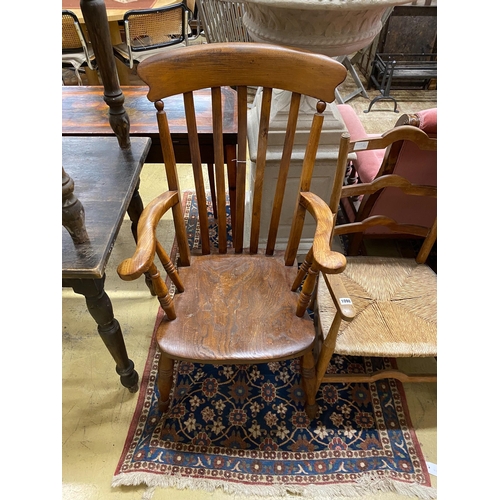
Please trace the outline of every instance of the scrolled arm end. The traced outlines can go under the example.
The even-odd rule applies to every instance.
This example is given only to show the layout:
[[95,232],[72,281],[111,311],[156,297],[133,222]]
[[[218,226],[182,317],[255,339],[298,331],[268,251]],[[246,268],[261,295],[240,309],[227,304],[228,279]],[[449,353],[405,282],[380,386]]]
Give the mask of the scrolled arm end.
[[317,268],[321,271],[327,274],[337,274],[342,272],[345,268],[347,264],[346,257],[341,253],[331,250],[330,245],[334,227],[334,217],[329,206],[318,196],[311,192],[301,192],[301,203],[314,218],[316,220],[317,226],[313,241],[313,255]]
[[137,231],[137,244],[135,252],[133,256],[121,262],[117,268],[117,272],[121,279],[125,281],[131,281],[140,277],[143,273],[147,272],[153,263],[156,250],[156,228],[159,221],[166,211],[179,201],[179,199],[177,191],[167,191],[160,195],[148,204],[142,213],[139,220]]

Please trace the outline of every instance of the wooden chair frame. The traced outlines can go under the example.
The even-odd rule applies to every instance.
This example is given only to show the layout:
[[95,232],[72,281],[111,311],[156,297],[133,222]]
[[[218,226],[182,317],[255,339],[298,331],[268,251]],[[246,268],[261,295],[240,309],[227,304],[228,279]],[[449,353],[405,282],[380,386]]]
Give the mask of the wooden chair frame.
[[[344,185],[344,174],[342,166],[347,165],[349,153],[361,150],[380,149],[386,148],[386,159],[391,158],[401,148],[403,141],[411,141],[422,149],[437,150],[437,139],[429,138],[425,132],[411,125],[401,125],[378,137],[350,141],[350,134],[343,134],[340,144],[338,166],[330,202],[333,214],[337,212],[341,198],[363,195],[366,203],[370,204],[370,197],[375,197],[386,187],[399,188],[408,195],[437,198],[437,187],[413,184],[399,175],[382,173],[371,182],[352,185]],[[356,300],[351,298],[340,275],[322,275],[328,291],[325,295],[331,298],[334,317],[331,326],[323,339],[317,365],[317,389],[323,382],[371,382],[385,378],[396,378],[404,382],[434,382],[438,379],[435,373],[428,373],[412,375],[396,369],[385,370],[371,374],[327,374],[326,371],[333,353],[348,355],[374,355],[367,351],[367,340],[357,342],[345,341],[341,353],[337,348],[338,335],[343,322],[350,322],[357,317]],[[424,239],[415,261],[418,265],[427,269],[431,286],[436,292],[436,275],[428,269],[425,263],[437,238],[437,218],[430,227],[401,223],[382,215],[375,215],[350,223],[335,226],[335,235],[339,236],[354,233],[360,234],[367,229],[380,224],[399,234],[413,235]],[[397,339],[392,337],[393,345],[392,351],[378,352],[377,356],[400,357],[409,357],[416,356],[433,357],[437,356],[437,338],[428,340],[419,347],[419,332],[415,331],[414,339],[415,347],[413,352],[398,352]],[[318,295],[315,307],[316,314],[321,315],[321,309],[326,310],[318,301],[327,300]],[[352,266],[360,257],[348,257],[347,267]],[[429,290],[429,303],[436,304],[435,294]],[[319,330],[321,330],[321,318],[317,318]],[[383,261],[376,263],[383,266]],[[351,348],[348,342],[353,342]],[[405,339],[411,344],[411,340]]]
[[[169,191],[159,196],[146,207],[139,221],[137,249],[134,256],[119,264],[118,273],[122,279],[132,280],[149,271],[165,316],[157,331],[158,344],[162,352],[159,377],[160,407],[166,412],[172,383],[174,359],[205,363],[232,364],[276,361],[298,357],[302,359],[302,378],[306,395],[306,411],[311,419],[316,414],[315,391],[316,382],[313,352],[316,334],[312,320],[303,317],[311,296],[307,287],[298,295],[296,258],[306,210],[318,221],[311,253],[311,268],[328,273],[342,272],[346,257],[330,249],[334,218],[327,203],[309,190],[327,102],[333,102],[336,88],[345,78],[347,72],[341,64],[325,56],[272,45],[236,42],[199,45],[147,58],[138,68],[139,75],[150,87],[148,99],[155,103]],[[174,152],[162,99],[183,93],[199,213],[201,256],[190,251],[185,228]],[[290,91],[291,99],[288,126],[266,248],[259,249],[262,193],[273,88]],[[274,249],[302,94],[318,100],[304,159],[288,246],[283,256]],[[193,91],[201,88],[211,88],[219,235],[217,253],[210,247],[205,192],[200,159]],[[233,230],[233,249],[228,245],[226,227],[224,163],[220,98],[222,86],[236,87],[238,95],[238,135],[235,212],[231,214]],[[263,96],[248,248],[244,249],[247,145],[247,86],[263,87]],[[155,233],[158,222],[168,209],[172,210],[179,255],[177,270],[171,261],[165,267],[178,292],[173,301],[153,262],[156,245]],[[235,279],[239,272],[250,281]]]

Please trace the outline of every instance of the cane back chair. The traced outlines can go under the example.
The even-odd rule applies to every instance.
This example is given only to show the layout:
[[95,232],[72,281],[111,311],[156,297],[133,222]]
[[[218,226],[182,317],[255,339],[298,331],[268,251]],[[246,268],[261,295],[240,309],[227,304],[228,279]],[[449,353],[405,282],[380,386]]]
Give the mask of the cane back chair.
[[66,10],[62,10],[62,67],[73,67],[78,81],[78,85],[82,85],[82,80],[79,72],[80,68],[87,66],[91,71],[96,69],[95,57],[92,49],[88,44],[76,15],[72,11]]
[[[146,206],[139,223],[137,248],[134,255],[120,264],[117,272],[123,280],[135,279],[148,269],[152,277],[156,293],[165,314],[157,330],[157,340],[161,353],[158,383],[161,410],[166,411],[171,388],[174,360],[218,364],[245,364],[302,358],[302,379],[306,396],[306,412],[312,419],[315,414],[314,324],[310,318],[303,316],[310,297],[298,293],[296,256],[306,209],[318,222],[312,253],[314,264],[325,273],[340,272],[345,264],[345,256],[330,250],[330,239],[333,228],[333,218],[329,205],[309,190],[326,103],[334,100],[334,88],[344,80],[347,71],[341,64],[325,56],[271,45],[236,42],[190,46],[183,50],[152,57],[138,67],[139,76],[149,87],[148,99],[155,103],[169,189]],[[176,165],[163,99],[178,93],[183,93],[199,216],[201,252],[190,252],[184,224]],[[266,248],[258,249],[262,194],[272,94],[273,88],[291,91],[291,101],[287,131]],[[309,143],[305,153],[291,232],[286,251],[274,252],[277,230],[302,94],[318,98],[317,111],[312,121]],[[218,214],[218,249],[210,248],[208,220],[193,101],[193,91],[211,87]],[[222,133],[221,86],[237,87],[238,136],[236,186],[236,213],[231,214],[233,246],[229,248],[226,230],[224,163]],[[244,248],[245,195],[247,136],[247,85],[263,87],[259,142],[253,191],[248,248]],[[167,209],[172,209],[179,255],[177,272],[172,262],[165,267],[178,292],[172,300],[154,264],[155,244],[155,227]]]
[[187,45],[188,23],[190,12],[186,5],[182,2],[155,9],[140,9],[127,11],[123,17],[125,36],[125,42],[113,46],[115,56],[122,62],[131,68],[145,59],[162,51]]
[[[379,225],[399,234],[414,235],[421,244],[416,257],[348,255],[345,271],[334,276],[321,273],[318,284],[315,311],[322,344],[317,365],[317,387],[323,382],[369,382],[385,378],[396,378],[403,382],[435,382],[437,378],[435,371],[435,361],[437,354],[437,274],[425,263],[437,237],[437,215],[426,226],[394,219],[382,214],[369,214],[367,218],[335,226],[334,234],[339,236],[366,231]],[[349,133],[341,137],[338,166],[347,166],[347,155],[352,152],[386,148],[385,159],[390,165],[407,142],[423,150],[437,151],[437,138],[431,138],[423,131],[411,125],[402,125],[378,137],[350,141]],[[370,182],[343,186],[343,172],[341,167],[337,171],[329,207],[336,212],[341,198],[360,195],[375,199],[386,189],[400,190],[407,197],[426,197],[437,200],[437,186],[411,182],[400,174],[382,173]],[[399,358],[405,370],[385,364],[385,368],[361,375],[327,372],[333,353],[342,355]],[[402,358],[429,357],[427,373],[409,373],[412,364]]]

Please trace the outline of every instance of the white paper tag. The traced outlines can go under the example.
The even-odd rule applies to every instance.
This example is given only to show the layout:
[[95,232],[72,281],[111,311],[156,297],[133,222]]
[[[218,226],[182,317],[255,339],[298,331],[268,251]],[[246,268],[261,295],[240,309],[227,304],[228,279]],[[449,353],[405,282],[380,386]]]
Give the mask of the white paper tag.
[[354,145],[353,151],[357,151],[366,149],[368,144],[368,142],[364,141],[363,142],[359,142]]
[[352,305],[352,300],[349,298],[339,298],[339,301],[341,305]]
[[430,474],[437,477],[437,464],[432,463],[430,462],[426,462],[427,467],[429,474]]

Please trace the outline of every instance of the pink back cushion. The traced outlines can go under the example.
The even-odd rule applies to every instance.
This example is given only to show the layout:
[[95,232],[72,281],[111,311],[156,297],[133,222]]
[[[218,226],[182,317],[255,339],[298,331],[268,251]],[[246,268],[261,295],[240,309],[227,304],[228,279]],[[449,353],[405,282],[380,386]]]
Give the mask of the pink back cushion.
[[[356,152],[357,159],[353,161],[354,166],[362,182],[371,182],[379,170],[384,156],[385,150],[370,150],[364,151]],[[372,135],[366,133],[362,124],[352,107],[347,104],[337,105],[339,110],[350,135],[352,140],[358,140]]]

